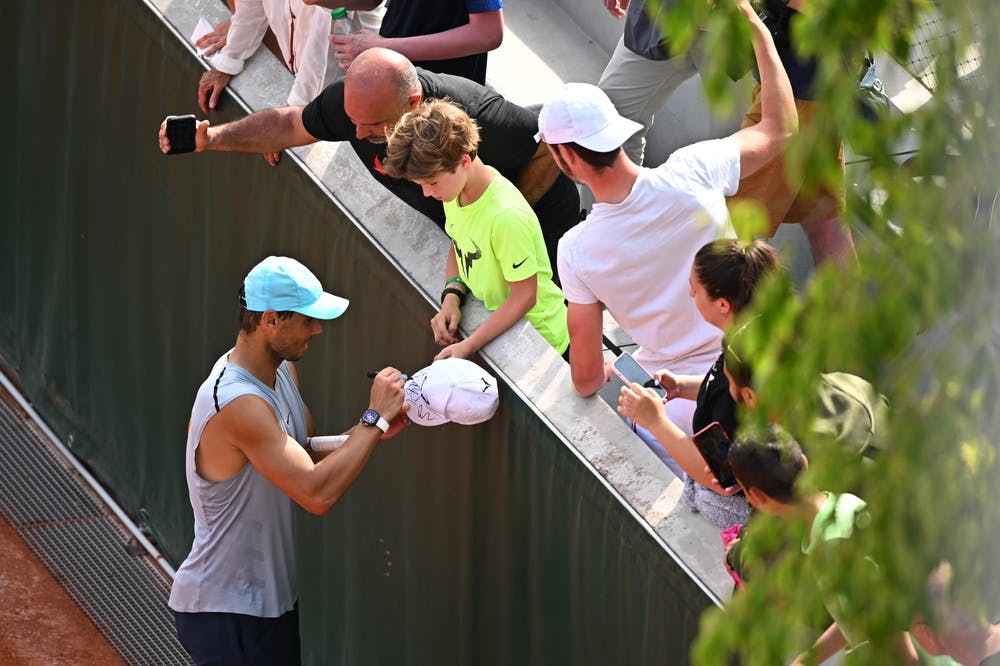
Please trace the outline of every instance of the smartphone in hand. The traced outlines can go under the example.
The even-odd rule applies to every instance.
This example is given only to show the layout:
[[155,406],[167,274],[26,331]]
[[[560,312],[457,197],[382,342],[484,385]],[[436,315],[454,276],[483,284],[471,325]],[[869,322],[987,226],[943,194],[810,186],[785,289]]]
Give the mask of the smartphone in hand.
[[693,442],[722,488],[728,488],[736,485],[736,480],[728,460],[728,455],[731,445],[729,438],[721,424],[717,422],[713,422],[693,436]]
[[667,391],[659,385],[631,355],[626,352],[617,357],[612,365],[612,374],[618,378],[624,385],[628,386],[632,383],[637,383],[646,388],[652,388],[662,400],[666,400]]
[[193,114],[178,116],[169,116],[166,121],[166,135],[170,144],[170,148],[167,154],[172,154],[189,153],[194,151],[196,147],[195,139],[197,119]]

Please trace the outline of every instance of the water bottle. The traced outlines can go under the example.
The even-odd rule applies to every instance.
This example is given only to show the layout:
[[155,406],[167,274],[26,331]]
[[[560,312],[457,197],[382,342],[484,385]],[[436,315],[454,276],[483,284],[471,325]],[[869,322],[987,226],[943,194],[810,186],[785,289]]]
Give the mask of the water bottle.
[[354,15],[349,15],[347,9],[343,7],[332,9],[331,14],[333,22],[332,30],[334,35],[350,35],[357,34],[362,30]]

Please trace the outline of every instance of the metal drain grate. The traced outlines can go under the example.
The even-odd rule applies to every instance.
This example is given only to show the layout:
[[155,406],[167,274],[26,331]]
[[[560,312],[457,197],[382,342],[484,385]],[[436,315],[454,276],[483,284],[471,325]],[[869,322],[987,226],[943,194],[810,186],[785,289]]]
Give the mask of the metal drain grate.
[[0,387],[0,462],[0,510],[25,542],[128,663],[144,666],[190,664],[190,660],[176,638],[172,616],[167,606],[169,579],[144,551],[137,555],[130,547],[131,535],[101,505],[78,479],[74,471],[46,444],[44,439],[16,406],[10,405],[5,391]]

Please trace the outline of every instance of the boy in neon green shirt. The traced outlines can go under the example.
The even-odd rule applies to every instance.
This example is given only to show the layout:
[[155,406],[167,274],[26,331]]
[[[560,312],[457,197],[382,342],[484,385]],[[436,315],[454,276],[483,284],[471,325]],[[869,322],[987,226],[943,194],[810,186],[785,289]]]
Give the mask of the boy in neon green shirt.
[[[564,296],[552,280],[552,272],[538,219],[515,185],[477,158],[479,129],[463,110],[447,100],[429,100],[403,116],[390,135],[384,167],[389,176],[408,179],[422,187],[425,195],[443,201],[446,218],[445,231],[453,241],[447,258],[440,312],[430,321],[436,342],[445,348],[434,358],[468,357],[523,317],[562,355],[569,345]],[[467,291],[479,298],[492,313],[465,341],[457,337],[462,305]]]

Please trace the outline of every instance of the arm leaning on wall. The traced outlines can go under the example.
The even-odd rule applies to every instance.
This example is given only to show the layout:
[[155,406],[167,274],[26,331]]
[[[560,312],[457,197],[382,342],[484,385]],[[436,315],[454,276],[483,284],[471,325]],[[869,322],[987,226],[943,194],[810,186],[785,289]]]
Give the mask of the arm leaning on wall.
[[268,20],[265,13],[262,0],[240,0],[236,7],[228,32],[225,46],[208,60],[212,68],[201,77],[198,88],[198,100],[200,108],[206,113],[216,108],[219,98],[233,76],[237,75],[243,71],[245,60],[255,53],[259,47],[268,28]]
[[296,65],[295,80],[287,100],[290,106],[304,106],[317,97],[327,85],[335,80],[339,71],[329,41],[332,31],[332,20],[329,13],[319,6],[304,6],[295,22],[297,35],[304,35],[304,43],[296,51]]

